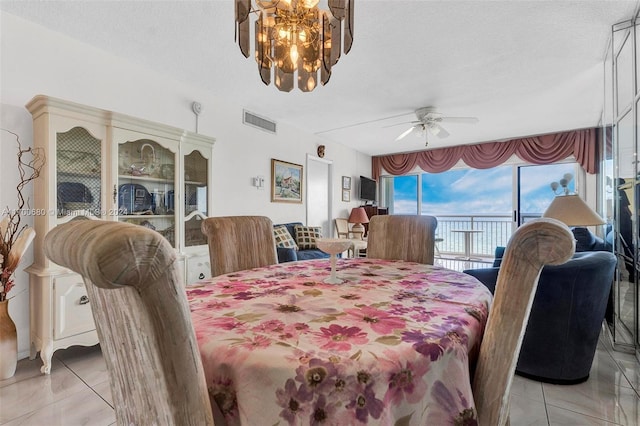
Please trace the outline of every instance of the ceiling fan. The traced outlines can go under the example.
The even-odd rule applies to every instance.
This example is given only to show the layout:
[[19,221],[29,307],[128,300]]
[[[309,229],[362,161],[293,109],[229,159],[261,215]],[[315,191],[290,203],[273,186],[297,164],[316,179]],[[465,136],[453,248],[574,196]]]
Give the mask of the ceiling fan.
[[[426,107],[415,110],[417,121],[408,122],[413,125],[397,137],[394,141],[399,141],[411,133],[418,133],[422,135],[428,136],[429,133],[440,138],[445,138],[449,136],[449,132],[439,123],[466,123],[470,124],[477,123],[479,120],[475,117],[447,117],[436,111],[436,107]],[[428,144],[428,139],[425,143]]]

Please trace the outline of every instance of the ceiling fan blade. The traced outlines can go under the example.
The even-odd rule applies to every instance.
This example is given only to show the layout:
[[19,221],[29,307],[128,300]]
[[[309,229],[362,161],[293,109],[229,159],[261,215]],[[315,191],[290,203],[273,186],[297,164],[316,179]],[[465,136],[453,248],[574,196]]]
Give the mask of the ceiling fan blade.
[[394,140],[397,141],[398,141],[402,139],[411,133],[415,130],[417,126],[413,126],[411,127],[405,131]]
[[428,127],[432,134],[440,138],[445,138],[449,136],[450,135],[443,127],[438,124],[433,124]]
[[464,123],[473,124],[479,122],[479,119],[476,117],[442,117],[437,121],[441,122],[460,123]]
[[390,125],[384,126],[381,127],[384,128],[395,127],[401,125],[411,124],[415,125],[416,123],[420,123],[420,121],[406,121],[408,122],[403,122]]

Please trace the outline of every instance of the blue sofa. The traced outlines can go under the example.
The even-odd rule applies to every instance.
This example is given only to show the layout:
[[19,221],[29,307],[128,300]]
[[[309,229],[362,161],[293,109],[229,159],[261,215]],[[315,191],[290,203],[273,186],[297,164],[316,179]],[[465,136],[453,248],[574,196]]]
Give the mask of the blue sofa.
[[[616,257],[609,251],[587,251],[575,254],[566,264],[554,266],[545,266],[542,270],[525,333],[516,370],[516,374],[539,381],[557,384],[574,384],[583,382],[588,379],[603,321],[616,266]],[[462,271],[475,277],[489,288],[493,294],[496,285],[499,267],[472,269]]]
[[[318,249],[312,249],[296,250],[292,248],[287,248],[277,247],[277,252],[278,262],[281,263],[302,260],[329,258],[330,255]],[[304,225],[300,222],[291,222],[293,223],[278,224],[273,226],[285,225],[294,240],[296,240],[295,225]]]

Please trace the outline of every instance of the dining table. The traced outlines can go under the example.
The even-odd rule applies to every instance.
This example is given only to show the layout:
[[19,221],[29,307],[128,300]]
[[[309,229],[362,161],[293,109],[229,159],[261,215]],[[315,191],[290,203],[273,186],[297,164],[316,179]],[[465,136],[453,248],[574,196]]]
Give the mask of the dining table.
[[330,260],[322,259],[284,263],[217,276],[188,287],[186,291],[213,411],[229,425],[458,425],[475,424],[477,417],[471,385],[472,375],[492,300],[491,292],[474,277],[438,266],[403,261],[365,258],[347,258],[337,260],[337,272],[342,284],[325,283],[331,272]]

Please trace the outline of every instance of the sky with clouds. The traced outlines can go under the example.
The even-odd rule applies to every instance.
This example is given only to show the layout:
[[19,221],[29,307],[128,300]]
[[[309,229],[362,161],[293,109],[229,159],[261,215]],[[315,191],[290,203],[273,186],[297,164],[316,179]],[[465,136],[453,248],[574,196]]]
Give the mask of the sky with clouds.
[[[486,170],[470,169],[451,170],[443,173],[434,174],[426,173],[422,174],[422,213],[438,216],[455,215],[479,215],[486,214],[511,216],[512,210],[513,178],[514,170],[512,166],[502,166]],[[550,188],[551,182],[560,180],[565,173],[575,174],[575,164],[556,164],[541,166],[528,166],[520,168],[521,213],[542,214],[555,195]],[[418,179],[417,175],[393,177],[393,214],[417,214],[416,204]],[[575,181],[571,180],[569,188],[574,191]]]

